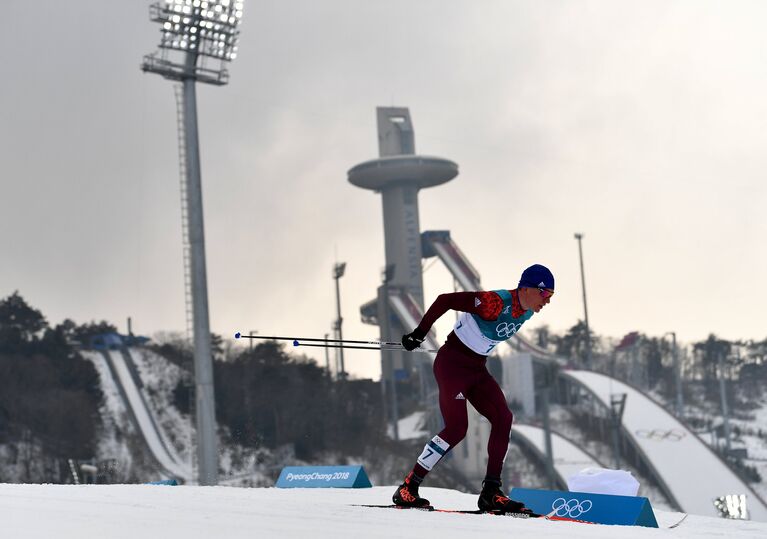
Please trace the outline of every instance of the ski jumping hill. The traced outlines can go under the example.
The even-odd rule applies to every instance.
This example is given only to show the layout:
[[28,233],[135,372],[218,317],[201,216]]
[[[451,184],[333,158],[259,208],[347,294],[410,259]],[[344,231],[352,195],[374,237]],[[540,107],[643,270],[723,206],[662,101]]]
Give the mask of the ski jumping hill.
[[[100,351],[83,351],[83,355],[95,364],[102,376],[102,384],[112,384],[118,391],[136,429],[140,433],[158,464],[167,476],[185,481],[193,479],[190,465],[182,459],[169,441],[155,417],[142,390],[143,385],[132,355],[137,349],[121,347]],[[108,368],[98,368],[100,364]]]
[[[134,539],[138,537],[161,537],[165,539],[272,539],[325,539],[397,539],[413,538],[466,539],[476,537],[591,539],[642,539],[650,537],[755,539],[767,537],[767,524],[747,521],[729,520],[691,515],[676,529],[663,529],[681,518],[681,513],[655,511],[660,528],[621,527],[480,515],[467,515],[357,507],[351,504],[390,504],[394,486],[353,489],[297,489],[127,485],[32,485],[0,484],[0,513],[3,537],[18,539],[81,539],[87,537],[101,537],[113,539]],[[476,496],[446,489],[424,488],[420,491],[438,507],[458,509],[476,509]]]
[[734,473],[708,445],[656,402],[638,390],[620,381],[598,373],[588,371],[572,370],[562,372],[563,376],[575,381],[595,396],[604,406],[609,407],[611,395],[623,393],[627,395],[622,424],[623,434],[646,458],[667,495],[678,507],[687,512],[702,515],[717,516],[717,511],[712,500],[728,494],[747,494],[747,508],[751,519],[767,523],[767,505],[749,486]]

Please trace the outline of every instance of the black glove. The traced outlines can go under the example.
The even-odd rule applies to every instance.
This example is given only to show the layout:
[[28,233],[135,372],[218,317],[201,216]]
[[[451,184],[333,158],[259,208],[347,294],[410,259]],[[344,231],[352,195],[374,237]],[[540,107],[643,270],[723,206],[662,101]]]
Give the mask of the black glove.
[[426,334],[417,328],[412,332],[403,336],[401,341],[402,345],[407,351],[411,351],[419,347],[424,340],[426,336]]

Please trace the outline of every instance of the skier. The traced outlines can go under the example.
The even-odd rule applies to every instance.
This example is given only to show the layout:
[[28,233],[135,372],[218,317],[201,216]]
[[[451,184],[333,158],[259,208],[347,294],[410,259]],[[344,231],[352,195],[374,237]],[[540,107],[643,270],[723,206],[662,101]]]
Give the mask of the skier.
[[522,503],[509,499],[501,489],[501,471],[506,454],[513,417],[501,388],[486,368],[487,355],[500,343],[512,337],[526,321],[548,304],[554,292],[554,277],[549,269],[537,263],[524,270],[516,290],[461,292],[441,294],[429,308],[414,331],[402,337],[402,346],[409,351],[416,349],[423,341],[435,321],[450,309],[461,312],[452,331],[436,355],[433,368],[439,391],[439,404],[445,427],[426,444],[415,465],[393,495],[395,505],[410,507],[423,507],[431,505],[428,500],[419,496],[418,488],[425,477],[441,459],[465,437],[468,425],[466,401],[470,402],[478,412],[489,420],[491,427],[488,443],[488,465],[478,502],[480,511],[515,512],[529,512]]

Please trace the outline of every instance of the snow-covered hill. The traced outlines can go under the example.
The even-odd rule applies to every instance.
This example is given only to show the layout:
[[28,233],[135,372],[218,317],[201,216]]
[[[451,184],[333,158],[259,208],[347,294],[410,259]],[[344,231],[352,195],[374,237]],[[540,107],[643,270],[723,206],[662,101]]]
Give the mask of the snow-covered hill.
[[[368,539],[415,538],[466,539],[472,537],[556,538],[573,539],[672,537],[678,538],[723,537],[738,539],[767,537],[767,524],[692,516],[676,529],[663,529],[680,518],[680,513],[655,511],[660,529],[608,526],[507,518],[488,515],[465,515],[387,510],[356,507],[350,504],[388,504],[394,486],[365,489],[294,489],[127,485],[83,486],[0,484],[0,528],[3,537],[18,539],[57,539],[162,537],[166,539],[222,538],[233,539],[364,538]],[[425,488],[421,490],[435,505],[453,508],[475,509],[476,496],[445,489]]]

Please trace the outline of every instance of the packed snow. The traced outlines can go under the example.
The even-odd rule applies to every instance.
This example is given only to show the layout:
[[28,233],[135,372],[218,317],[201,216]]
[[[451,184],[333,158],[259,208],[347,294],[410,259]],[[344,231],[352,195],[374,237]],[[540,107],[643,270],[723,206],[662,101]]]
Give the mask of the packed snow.
[[[352,504],[390,504],[394,486],[359,489],[298,489],[128,485],[32,485],[0,484],[0,517],[2,537],[18,539],[81,539],[85,537],[107,537],[111,539],[134,539],[138,537],[160,537],[164,539],[225,538],[229,539],[280,538],[384,539],[438,537],[442,539],[466,539],[470,537],[558,538],[575,539],[673,537],[677,538],[724,537],[739,539],[767,537],[767,524],[690,515],[678,528],[667,529],[684,515],[679,513],[655,511],[660,528],[622,527],[501,517],[490,515],[464,515],[358,507]],[[476,496],[451,490],[424,487],[420,491],[438,507],[475,510]]]

